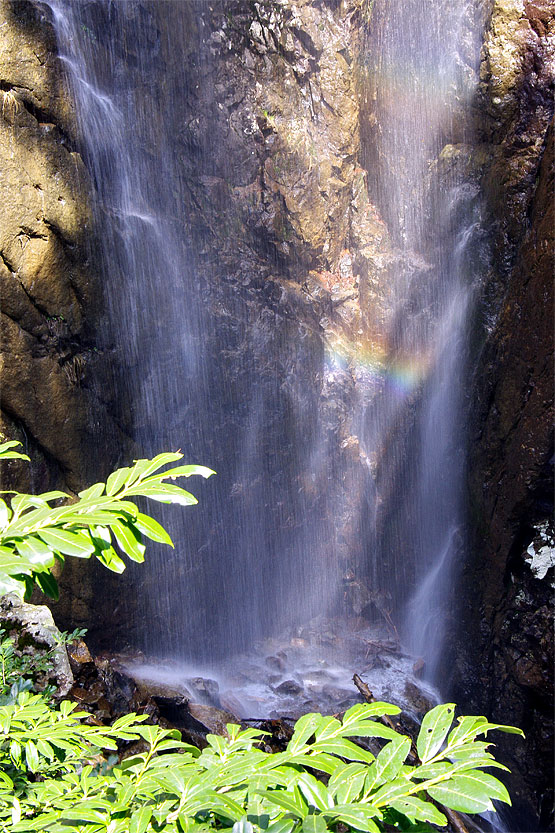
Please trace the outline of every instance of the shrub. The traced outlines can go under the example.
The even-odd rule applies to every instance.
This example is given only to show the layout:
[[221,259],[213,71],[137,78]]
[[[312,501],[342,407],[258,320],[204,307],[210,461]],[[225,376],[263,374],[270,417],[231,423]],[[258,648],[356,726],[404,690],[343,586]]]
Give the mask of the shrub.
[[[0,494],[11,495],[10,505],[0,498],[0,595],[11,592],[28,599],[36,585],[51,598],[58,599],[58,585],[52,571],[57,561],[61,566],[67,556],[89,558],[94,555],[105,567],[119,574],[126,568],[121,553],[136,562],[143,562],[145,550],[144,538],[173,546],[170,536],[156,520],[140,511],[132,499],[143,497],[166,504],[192,505],[198,503],[194,496],[177,485],[165,481],[193,475],[208,477],[215,472],[203,466],[183,465],[160,472],[161,467],[182,459],[182,453],[162,453],[153,458],[136,460],[133,466],[118,469],[109,476],[106,483],[97,483],[78,494],[78,499],[71,502],[71,496],[58,490],[34,496],[5,490]],[[15,459],[29,460],[28,456],[14,450],[20,443],[8,441],[0,444],[0,460]]]

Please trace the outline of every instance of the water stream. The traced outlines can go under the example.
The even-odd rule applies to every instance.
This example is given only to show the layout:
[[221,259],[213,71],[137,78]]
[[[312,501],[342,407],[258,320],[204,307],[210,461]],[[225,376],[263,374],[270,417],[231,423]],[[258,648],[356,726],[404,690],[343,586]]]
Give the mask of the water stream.
[[[232,288],[214,291],[199,280],[197,266],[203,250],[183,215],[187,182],[174,141],[175,102],[187,102],[189,77],[172,69],[162,85],[153,83],[152,71],[164,73],[166,60],[200,60],[202,3],[159,2],[169,21],[162,36],[148,16],[148,4],[49,0],[79,122],[81,148],[94,185],[98,250],[94,254],[103,276],[106,310],[101,346],[115,367],[119,415],[144,455],[179,447],[189,461],[209,465],[219,472],[200,495],[202,508],[180,520],[174,510],[161,515],[179,545],[175,554],[153,552],[142,573],[133,569],[125,594],[135,593],[140,617],[148,622],[136,647],[190,669],[174,672],[185,678],[194,664],[226,679],[218,663],[258,647],[261,656],[279,654],[278,636],[290,641],[284,676],[311,674],[316,661],[330,661],[328,683],[346,685],[346,676],[325,644],[294,634],[339,614],[344,576],[337,521],[346,507],[336,505],[329,465],[334,453],[322,413],[323,387],[334,362],[309,339],[299,340],[288,367],[279,366],[279,346],[290,337],[287,323],[270,304],[253,326],[252,312]],[[363,367],[352,366],[359,379],[356,423],[366,459],[378,460],[379,475],[372,488],[357,491],[350,509],[364,531],[365,577],[376,590],[395,598],[399,628],[408,649],[401,664],[408,679],[414,657],[424,657],[430,684],[437,684],[455,563],[464,556],[464,385],[468,349],[466,332],[482,261],[476,254],[480,238],[480,197],[456,164],[446,178],[441,149],[469,142],[459,126],[474,91],[480,32],[474,30],[472,0],[375,0],[373,27],[366,60],[376,123],[368,162],[370,194],[388,224],[399,262],[388,287],[387,353],[379,386],[365,385]],[[382,669],[374,678],[379,696],[403,698],[403,685],[393,685]],[[237,384],[228,357],[242,338],[250,339],[243,353],[242,382]],[[400,392],[386,371],[395,365],[410,365],[412,382]],[[389,457],[387,439],[398,432],[410,410],[410,431]],[[298,369],[313,368],[314,389],[304,389]],[[224,306],[230,323],[224,332],[215,306]],[[303,638],[311,650],[289,667],[301,644]]]

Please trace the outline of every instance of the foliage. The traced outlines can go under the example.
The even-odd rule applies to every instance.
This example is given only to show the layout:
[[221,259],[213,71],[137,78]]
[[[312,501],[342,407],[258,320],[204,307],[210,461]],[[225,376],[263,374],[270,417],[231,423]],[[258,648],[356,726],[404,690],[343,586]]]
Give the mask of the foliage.
[[[510,803],[506,789],[499,780],[483,770],[493,767],[504,769],[488,751],[489,743],[476,739],[495,729],[517,733],[521,730],[489,723],[484,717],[461,717],[452,729],[454,704],[437,706],[425,717],[417,741],[419,761],[410,764],[411,740],[373,718],[399,713],[399,708],[386,703],[358,704],[347,711],[341,720],[316,714],[305,715],[297,722],[294,734],[284,753],[268,753],[257,747],[265,733],[228,724],[229,739],[208,734],[208,747],[201,751],[179,740],[179,732],[140,723],[144,718],[129,714],[108,728],[87,726],[73,704],[63,702],[58,710],[51,710],[43,697],[23,692],[16,703],[0,707],[0,830],[99,833],[176,833],[233,828],[233,833],[324,833],[342,823],[355,830],[383,832],[385,823],[394,829],[433,833],[427,822],[442,826],[448,824],[444,815],[429,799],[463,812],[480,812],[493,809],[492,799]],[[100,748],[116,750],[117,742],[142,739],[142,748],[111,768],[98,759]],[[350,738],[380,738],[386,742],[376,757]]]
[[[131,498],[145,497],[158,502],[190,505],[198,503],[193,495],[176,485],[165,481],[193,475],[210,476],[214,472],[203,466],[183,465],[161,472],[161,468],[182,458],[182,453],[161,453],[151,460],[145,459],[135,460],[133,466],[118,469],[109,476],[106,483],[97,483],[79,493],[78,499],[71,502],[71,496],[58,490],[36,495],[22,494],[11,491],[0,492],[11,497],[9,503],[0,498],[0,595],[13,591],[22,598],[29,598],[36,584],[51,598],[58,599],[58,586],[52,571],[56,563],[63,564],[66,556],[89,558],[94,555],[105,567],[120,574],[126,567],[120,553],[134,561],[143,562],[145,550],[144,538],[173,546],[172,540],[164,528],[150,516],[141,512]],[[14,449],[20,443],[9,441],[0,444],[0,459],[30,459]]]

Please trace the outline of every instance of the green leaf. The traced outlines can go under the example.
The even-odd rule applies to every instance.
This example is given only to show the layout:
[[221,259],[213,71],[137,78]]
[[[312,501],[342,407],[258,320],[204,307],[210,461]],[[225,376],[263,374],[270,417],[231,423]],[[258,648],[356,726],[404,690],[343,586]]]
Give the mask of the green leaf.
[[88,559],[95,549],[94,545],[88,537],[64,530],[51,528],[51,529],[40,530],[38,534],[43,541],[57,551],[69,555]]
[[374,833],[380,833],[380,829],[372,818],[381,818],[381,814],[379,810],[371,805],[353,804],[338,805],[331,810],[324,811],[323,815],[335,821],[340,821],[357,829]]
[[8,576],[0,574],[0,596],[10,593],[15,593],[23,601],[26,591],[26,584],[24,578],[19,579],[14,576]]
[[327,790],[324,785],[309,773],[304,772],[298,776],[297,781],[298,786],[307,801],[313,806],[320,810],[324,810],[330,808],[330,798]]
[[39,766],[39,756],[37,748],[32,740],[28,740],[25,746],[25,755],[27,766],[31,772],[36,772]]
[[342,738],[332,738],[325,741],[315,743],[312,747],[315,750],[342,757],[348,760],[363,761],[371,764],[374,759],[374,755],[358,746],[348,739]]
[[138,480],[142,480],[165,465],[178,460],[182,459],[183,455],[179,452],[169,452],[160,454],[151,459],[141,459],[134,461],[134,465],[131,469],[130,475],[127,483],[132,484]]
[[274,822],[267,828],[266,827],[265,833],[291,833],[296,823],[294,820],[282,818]]
[[55,564],[55,558],[52,549],[39,538],[33,535],[31,535],[26,538],[15,542],[15,546],[20,554],[24,558],[37,569],[44,568],[49,569]]
[[96,554],[96,558],[108,569],[116,574],[120,574],[125,571],[126,565],[113,548],[114,547],[109,547]]
[[322,815],[310,815],[303,820],[302,827],[302,833],[325,833],[328,829],[325,819]]
[[345,728],[352,723],[356,723],[361,720],[384,715],[396,715],[400,713],[401,709],[395,705],[380,701],[370,703],[356,704],[345,712],[342,722]]
[[143,513],[138,513],[136,518],[134,521],[134,526],[138,529],[140,533],[157,542],[166,544],[173,547],[174,545],[169,535],[163,527],[153,518]]
[[198,465],[185,465],[173,468],[168,471],[158,475],[161,479],[175,479],[183,476],[187,477],[195,475],[199,475],[206,479],[215,474],[216,472],[206,467]]
[[322,716],[315,713],[310,713],[301,717],[296,723],[293,735],[287,746],[287,751],[294,753],[298,752],[306,745],[306,741],[314,734],[316,728],[320,723]]
[[248,818],[244,817],[235,822],[232,829],[232,833],[254,833],[254,828],[251,822],[246,819]]
[[144,487],[140,484],[129,489],[126,493],[129,496],[143,496],[161,503],[185,505],[183,506],[194,505],[198,503],[197,499],[191,494],[180,487],[174,485],[162,483],[158,485],[145,485]]
[[111,525],[111,529],[121,550],[131,559],[136,562],[141,563],[144,561],[145,546],[140,542],[139,534],[134,531],[133,527],[122,522],[118,521],[113,521]]
[[478,790],[481,790],[491,798],[497,800],[501,801],[510,805],[511,803],[510,797],[504,784],[492,775],[476,770],[466,771],[461,773],[461,777],[465,778],[465,782],[469,784],[473,782]]
[[480,813],[495,809],[490,799],[486,792],[472,780],[462,776],[458,776],[445,783],[436,784],[426,788],[428,795],[446,807],[457,811],[471,813]]
[[417,740],[417,750],[422,763],[426,763],[433,758],[440,749],[450,729],[453,719],[455,704],[448,704],[438,705],[426,714],[422,722],[421,728]]
[[387,781],[391,781],[397,777],[411,748],[411,741],[409,737],[401,737],[391,741],[381,750],[368,772],[368,780],[373,779],[372,785],[381,784]]
[[347,804],[355,800],[359,795],[363,788],[367,773],[368,767],[358,763],[352,763],[347,765],[341,764],[336,768],[328,783],[328,790],[335,798],[338,804]]
[[424,801],[414,796],[408,796],[405,798],[392,799],[391,807],[407,817],[412,821],[429,821],[440,826],[447,826],[447,819],[434,805],[429,802]]
[[46,572],[44,573],[37,573],[35,577],[36,582],[44,594],[55,601],[59,601],[59,592],[58,583],[54,576]]
[[144,806],[133,812],[129,822],[129,833],[145,833],[153,814],[153,808],[148,806]]
[[17,446],[21,445],[21,443],[17,441],[8,441],[0,444],[0,459],[21,459],[29,461],[30,459],[27,455],[17,452],[10,450]]
[[128,479],[132,470],[130,467],[123,467],[110,474],[106,483],[106,494],[109,496],[113,496],[119,492]]
[[262,792],[259,793],[268,801],[290,812],[298,818],[304,818],[308,812],[308,808],[297,787],[291,791],[277,790]]
[[104,493],[105,485],[104,483],[97,483],[78,493],[79,498],[83,501],[90,500],[99,497]]

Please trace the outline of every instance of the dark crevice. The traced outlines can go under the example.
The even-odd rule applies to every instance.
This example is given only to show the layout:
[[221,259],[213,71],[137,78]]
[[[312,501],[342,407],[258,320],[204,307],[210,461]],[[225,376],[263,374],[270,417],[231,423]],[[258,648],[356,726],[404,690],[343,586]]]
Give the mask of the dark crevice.
[[54,115],[47,108],[42,108],[28,96],[32,95],[32,89],[19,84],[14,84],[4,79],[0,79],[0,91],[12,93],[17,98],[17,102],[25,109],[28,114],[40,124],[50,124],[54,125],[59,135],[60,142],[68,151],[73,152],[76,150],[72,141],[68,135],[60,126]]

